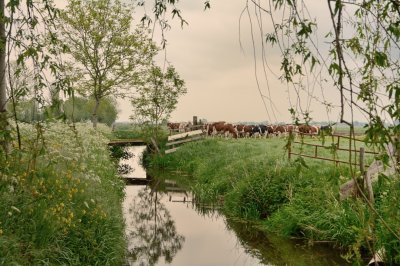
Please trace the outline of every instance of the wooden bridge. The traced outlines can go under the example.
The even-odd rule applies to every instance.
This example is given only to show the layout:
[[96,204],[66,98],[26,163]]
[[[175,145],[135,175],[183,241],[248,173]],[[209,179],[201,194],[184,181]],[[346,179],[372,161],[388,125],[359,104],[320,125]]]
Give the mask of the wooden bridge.
[[148,178],[132,177],[123,177],[123,179],[127,185],[147,185],[153,180]]
[[178,134],[169,136],[168,139],[168,143],[165,145],[171,149],[169,149],[165,151],[166,154],[174,152],[180,147],[176,147],[182,144],[194,141],[199,140],[204,138],[204,134],[202,130],[193,130],[195,131],[191,131]]
[[111,141],[107,144],[112,146],[116,145],[125,146],[125,145],[136,146],[140,146],[148,144],[142,139],[116,139],[112,140],[109,140]]

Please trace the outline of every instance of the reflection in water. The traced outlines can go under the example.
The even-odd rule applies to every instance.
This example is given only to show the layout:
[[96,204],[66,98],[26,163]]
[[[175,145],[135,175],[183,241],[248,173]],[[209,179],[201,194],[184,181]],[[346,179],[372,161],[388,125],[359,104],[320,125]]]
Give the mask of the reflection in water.
[[135,155],[132,151],[132,150],[126,147],[120,147],[116,146],[112,149],[116,150],[118,147],[118,151],[114,151],[120,159],[120,162],[118,166],[118,173],[121,175],[127,175],[127,174],[132,172],[135,170],[132,163],[130,163],[130,159],[131,159],[138,155]]
[[130,245],[129,250],[129,255],[132,262],[141,265],[153,265],[157,263],[160,257],[163,257],[167,263],[171,263],[175,255],[182,247],[184,241],[184,237],[178,234],[174,223],[169,212],[163,203],[160,202],[162,196],[156,191],[152,191],[149,187],[144,187],[138,192],[137,197],[134,198],[129,208],[129,214],[131,217],[131,222],[129,226],[130,231],[128,236]]
[[334,265],[349,265],[346,261],[342,259],[339,253],[327,246],[321,246],[311,248],[306,246],[302,241],[293,241],[270,235],[268,235],[264,232],[255,228],[250,224],[226,219],[226,225],[228,230],[234,231],[237,236],[241,246],[245,248],[246,252],[260,259],[260,263],[268,265]]
[[127,162],[135,169],[135,173],[131,173],[126,177],[135,177],[134,183],[138,184],[138,180],[143,180],[146,186],[126,186],[126,198],[123,204],[127,228],[128,243],[128,264],[133,265],[172,265],[177,266],[230,265],[346,265],[345,261],[341,259],[337,251],[330,249],[309,248],[301,244],[265,234],[247,223],[235,222],[227,218],[212,206],[206,206],[199,204],[195,204],[191,193],[179,187],[175,181],[165,179],[167,173],[161,173],[158,178],[146,178],[146,173],[139,163],[140,154],[144,151],[144,147],[133,147],[129,149],[136,155]]
[[121,175],[127,175],[127,174],[132,172],[135,170],[128,164],[120,164],[118,167],[118,173]]

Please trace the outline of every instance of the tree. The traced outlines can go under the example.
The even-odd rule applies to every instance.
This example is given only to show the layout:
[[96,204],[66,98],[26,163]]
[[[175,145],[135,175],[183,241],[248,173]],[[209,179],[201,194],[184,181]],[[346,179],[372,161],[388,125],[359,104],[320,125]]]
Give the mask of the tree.
[[[65,115],[67,120],[76,122],[83,121],[89,121],[91,118],[92,111],[96,103],[94,99],[90,98],[89,99],[81,97],[72,97],[65,101],[64,105],[64,109]],[[108,97],[104,97],[101,101],[98,108],[98,120],[100,123],[104,123],[110,126],[115,122],[118,113],[117,106],[115,99]]]
[[43,121],[44,117],[44,114],[42,110],[38,109],[36,99],[32,98],[33,99],[23,100],[19,100],[17,105],[14,105],[11,103],[8,104],[8,109],[13,110],[14,115],[14,119],[15,119],[20,122],[29,123],[31,123],[39,121]]
[[127,91],[139,81],[143,72],[158,50],[148,37],[144,29],[138,29],[131,33],[132,15],[132,9],[118,1],[106,0],[93,0],[89,1],[75,0],[70,0],[66,9],[61,15],[60,28],[62,37],[68,47],[67,52],[75,62],[75,71],[78,78],[77,87],[80,94],[91,97],[96,100],[92,113],[93,126],[96,127],[98,110],[101,99],[108,96],[123,97],[127,95]]
[[134,110],[134,114],[139,118],[153,126],[154,130],[154,134],[157,138],[157,134],[160,122],[167,119],[175,108],[179,97],[187,92],[184,81],[179,76],[174,67],[169,66],[164,73],[159,66],[153,66],[148,73],[147,73],[143,83],[137,88],[137,95],[131,100]]
[[6,82],[6,45],[5,22],[5,0],[0,0],[0,145],[1,143],[4,150],[8,150],[6,141],[8,133],[7,132],[8,125],[7,116],[7,111],[6,107],[7,103],[7,96],[6,89],[7,91]]
[[[397,174],[385,181],[389,187],[398,187],[400,144],[400,68],[400,2],[396,0],[355,0],[349,1],[341,0],[313,1],[271,0],[264,4],[253,0],[247,2],[243,13],[247,13],[251,23],[255,21],[267,45],[262,47],[263,63],[265,67],[271,59],[266,55],[266,51],[279,51],[281,55],[280,67],[281,73],[280,78],[297,97],[296,105],[292,105],[290,110],[296,123],[301,120],[310,121],[310,99],[317,100],[326,107],[327,111],[337,104],[339,112],[339,122],[347,124],[350,129],[350,134],[354,139],[355,112],[361,113],[367,121],[365,144],[380,149],[382,155],[375,159],[395,166]],[[357,185],[357,190],[364,202],[363,211],[355,210],[364,222],[359,230],[358,242],[351,247],[358,257],[362,244],[369,248],[373,255],[377,249],[385,249],[385,264],[399,264],[399,251],[400,236],[398,232],[399,220],[391,219],[400,212],[398,192],[387,193],[384,191],[378,204],[372,200],[368,191]],[[335,104],[323,94],[336,90],[339,101]],[[392,145],[397,153],[397,160],[386,152],[387,145]],[[355,164],[359,158],[356,152],[350,152],[348,160]],[[272,25],[270,32],[264,33],[263,28],[264,18]],[[356,185],[357,169],[350,164],[350,173]],[[313,87],[319,87],[323,92],[319,100],[314,94]],[[301,109],[302,99],[307,99],[307,109]],[[328,28],[326,33],[318,34],[319,27]],[[356,146],[353,140],[349,145],[355,150]],[[320,5],[317,9],[310,9],[311,5]],[[322,13],[324,6],[327,13]],[[250,20],[255,16],[257,20]]]

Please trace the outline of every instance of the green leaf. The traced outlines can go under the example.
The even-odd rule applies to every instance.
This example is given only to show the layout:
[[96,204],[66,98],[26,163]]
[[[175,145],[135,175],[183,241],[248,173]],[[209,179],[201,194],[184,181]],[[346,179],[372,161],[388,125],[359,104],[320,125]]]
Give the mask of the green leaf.
[[312,72],[314,67],[317,62],[318,64],[318,60],[313,56],[311,58],[311,70],[310,71]]
[[386,67],[390,64],[388,64],[388,59],[386,53],[381,52],[377,51],[375,51],[374,56],[375,62],[378,66],[382,67]]
[[331,75],[335,73],[337,74],[341,73],[341,70],[338,64],[336,63],[331,63],[331,65],[330,65],[328,70]]

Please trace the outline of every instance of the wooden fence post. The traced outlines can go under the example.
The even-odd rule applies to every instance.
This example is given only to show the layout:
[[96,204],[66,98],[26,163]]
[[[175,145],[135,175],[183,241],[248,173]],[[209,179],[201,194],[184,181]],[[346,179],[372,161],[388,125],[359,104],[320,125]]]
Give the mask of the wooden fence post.
[[365,152],[364,147],[360,147],[360,168],[361,174],[363,178],[363,183],[364,189],[368,194],[368,199],[372,205],[374,202],[374,198],[372,184],[371,175],[365,169],[364,158]]
[[288,159],[290,162],[291,158],[291,147],[292,143],[290,142],[288,146]]
[[156,142],[154,138],[152,136],[151,141],[154,147],[158,154],[160,154],[160,151]]
[[364,163],[364,159],[365,151],[364,147],[360,147],[359,158],[360,170],[362,175],[364,175],[365,170]]

